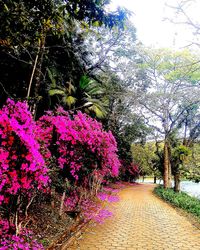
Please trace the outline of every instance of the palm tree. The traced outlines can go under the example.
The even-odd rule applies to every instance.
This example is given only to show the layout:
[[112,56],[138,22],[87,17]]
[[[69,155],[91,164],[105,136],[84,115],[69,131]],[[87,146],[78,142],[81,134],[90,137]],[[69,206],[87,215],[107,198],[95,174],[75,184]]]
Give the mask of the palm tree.
[[72,110],[82,110],[87,113],[95,116],[100,119],[104,119],[107,114],[108,106],[109,102],[107,97],[105,94],[105,89],[96,81],[91,79],[85,75],[81,77],[80,81],[78,86],[76,87],[70,82],[72,81],[67,82],[65,86],[60,86],[56,84],[56,80],[55,73],[48,69],[48,75],[51,81],[50,87],[48,91],[50,97],[55,96],[58,98],[58,102],[63,104],[67,109]]
[[104,119],[107,114],[108,106],[109,102],[107,97],[105,94],[105,89],[96,81],[90,79],[86,76],[82,76],[80,80],[79,87],[82,94],[82,101],[85,113],[86,112],[95,114],[96,117],[102,119],[103,117]]

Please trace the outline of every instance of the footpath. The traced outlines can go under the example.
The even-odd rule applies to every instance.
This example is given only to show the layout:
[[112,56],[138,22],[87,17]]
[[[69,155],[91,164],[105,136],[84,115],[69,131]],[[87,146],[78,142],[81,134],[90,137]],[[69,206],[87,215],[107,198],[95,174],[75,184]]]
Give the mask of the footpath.
[[196,227],[185,217],[181,215],[172,207],[153,195],[154,185],[148,184],[142,184],[126,188],[120,192],[120,201],[111,206],[115,215],[102,224],[90,225],[83,231],[82,235],[77,237],[71,244],[71,245],[61,249],[66,250],[144,250],[200,250],[200,230]]

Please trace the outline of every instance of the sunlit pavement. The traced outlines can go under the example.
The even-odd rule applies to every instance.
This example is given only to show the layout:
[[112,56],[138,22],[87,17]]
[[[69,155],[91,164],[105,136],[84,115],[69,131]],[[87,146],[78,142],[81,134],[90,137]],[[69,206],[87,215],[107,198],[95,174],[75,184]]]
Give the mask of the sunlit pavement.
[[121,200],[113,205],[114,216],[103,224],[91,225],[83,232],[82,236],[74,240],[72,245],[63,249],[72,250],[115,250],[132,250],[136,249],[141,250],[145,249],[154,250],[166,250],[170,249],[191,250],[200,250],[200,230],[191,224],[186,217],[182,216],[173,208],[153,195],[152,192],[154,185],[148,184],[140,184],[140,185],[129,187],[121,191],[120,195]]

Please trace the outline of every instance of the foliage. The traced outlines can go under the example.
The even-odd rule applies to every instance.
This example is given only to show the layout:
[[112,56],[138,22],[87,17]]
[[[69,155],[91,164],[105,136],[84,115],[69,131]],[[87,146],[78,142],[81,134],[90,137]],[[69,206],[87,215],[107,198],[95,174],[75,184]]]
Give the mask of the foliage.
[[52,96],[57,96],[58,100],[60,95],[63,104],[67,109],[71,109],[72,108],[82,110],[100,119],[105,117],[107,113],[108,105],[108,100],[105,96],[105,90],[99,82],[92,80],[88,77],[85,75],[80,78],[79,86],[78,84],[76,87],[70,83],[68,83],[65,87],[53,85],[51,89],[49,91],[49,95]]
[[[90,48],[84,43],[91,26],[105,26],[109,29],[114,27],[123,28],[124,21],[128,18],[127,12],[122,9],[118,9],[115,13],[104,10],[110,1],[67,1],[61,0],[57,1],[53,0],[49,1],[43,0],[41,1],[1,1],[0,4],[1,11],[0,16],[1,23],[0,24],[0,58],[1,56],[0,69],[1,77],[0,88],[2,89],[0,106],[9,97],[28,99],[31,106],[35,106],[34,110],[40,117],[43,113],[43,111],[53,107],[58,103],[57,97],[53,98],[49,98],[49,90],[53,80],[55,87],[67,88],[70,82],[74,88],[78,86],[81,76],[88,73],[87,70],[92,61]],[[69,96],[67,103],[74,103],[75,99]],[[82,98],[78,92],[76,99]],[[35,109],[39,106],[38,110]]]
[[179,145],[181,146],[176,146],[178,147],[173,148],[172,153],[172,159],[173,157],[172,161],[176,164],[173,165],[175,165],[173,170],[174,172],[178,171],[179,165],[183,165],[184,162],[191,152],[190,149],[183,145]]
[[120,174],[119,175],[120,179],[126,181],[131,182],[135,181],[138,177],[141,171],[138,165],[139,164],[133,163],[135,162],[130,162],[126,160],[121,160],[121,164],[122,166],[120,170]]
[[69,14],[74,18],[79,21],[84,21],[95,26],[100,26],[104,23],[106,27],[112,28],[114,26],[119,26],[123,27],[123,21],[127,19],[127,13],[128,12],[123,9],[118,9],[117,13],[107,13],[105,10],[105,6],[109,4],[111,2],[108,0],[107,1],[101,0],[100,1],[86,0],[81,1],[75,0],[76,1],[72,0],[66,2],[66,8]]
[[132,144],[131,148],[133,159],[136,164],[138,164],[139,170],[141,175],[153,175],[157,176],[160,175],[159,172],[159,165],[158,167],[159,161],[158,157],[156,154],[156,148],[154,144],[154,142],[148,142],[144,145],[137,143]]
[[184,174],[183,172],[184,177],[188,179],[196,182],[200,182],[200,156],[199,151],[200,153],[199,146],[200,148],[199,142],[195,142],[197,143],[192,143],[194,144],[190,147],[191,153],[187,158],[187,161],[183,164],[185,164],[185,169]]
[[[80,112],[76,114],[66,112],[60,107],[55,112],[49,111],[36,122],[34,121],[26,103],[24,102],[15,102],[9,99],[0,111],[0,199],[0,204],[3,209],[2,216],[8,219],[10,234],[6,234],[1,243],[5,244],[12,240],[14,250],[20,243],[25,247],[29,245],[26,242],[26,238],[23,234],[23,229],[22,225],[23,221],[27,216],[27,211],[35,196],[40,192],[47,192],[49,183],[51,178],[51,188],[57,187],[61,184],[60,188],[66,193],[73,198],[72,206],[79,206],[89,216],[87,212],[86,204],[95,205],[86,199],[88,193],[93,195],[97,193],[99,187],[105,178],[117,176],[119,172],[120,164],[117,154],[117,144],[111,132],[107,132],[103,130],[102,124],[93,119],[87,115]],[[110,213],[102,210],[97,220],[109,216]],[[29,247],[34,249],[34,241]],[[13,231],[11,225],[14,220]],[[83,196],[84,191],[86,195],[84,199]],[[13,234],[17,234],[16,238]]]
[[171,189],[164,189],[163,187],[159,186],[154,189],[154,191],[158,196],[172,204],[187,211],[188,212],[193,214],[199,218],[200,218],[200,203],[199,199],[192,197],[183,192],[177,193],[176,193]]

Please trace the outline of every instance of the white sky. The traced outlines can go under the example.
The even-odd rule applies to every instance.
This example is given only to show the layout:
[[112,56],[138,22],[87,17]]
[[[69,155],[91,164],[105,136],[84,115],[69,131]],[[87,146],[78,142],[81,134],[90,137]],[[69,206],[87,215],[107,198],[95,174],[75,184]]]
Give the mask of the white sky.
[[[172,10],[164,4],[167,3],[172,5],[176,5],[177,0],[112,0],[111,8],[114,9],[118,6],[122,6],[134,12],[134,13],[131,19],[133,23],[137,30],[137,37],[143,44],[147,46],[162,47],[173,47],[177,49],[186,46],[191,43],[192,39],[191,32],[187,27],[181,25],[177,25],[173,24],[168,21],[163,21],[163,19],[167,17],[172,18]],[[190,10],[190,15],[193,15],[197,17],[200,16],[200,0],[197,0],[197,5],[194,9]]]

